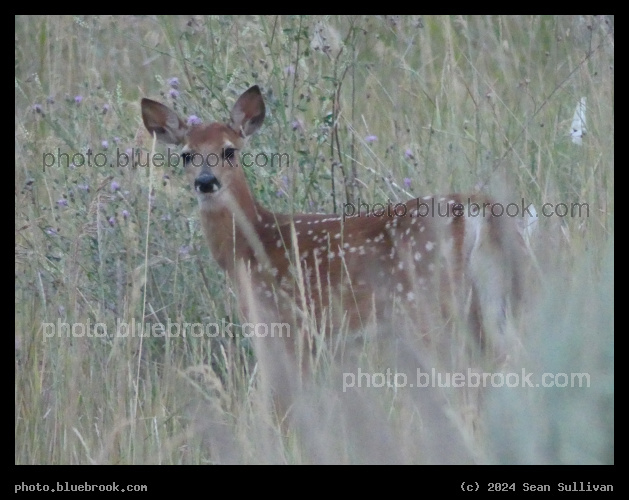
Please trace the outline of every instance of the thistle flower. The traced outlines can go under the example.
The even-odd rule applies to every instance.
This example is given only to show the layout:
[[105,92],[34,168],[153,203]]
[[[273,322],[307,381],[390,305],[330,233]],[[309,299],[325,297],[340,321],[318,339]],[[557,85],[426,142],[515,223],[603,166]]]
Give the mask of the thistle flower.
[[302,121],[298,119],[291,121],[291,126],[293,130],[297,130],[301,132],[305,131],[304,130],[304,126]]
[[198,116],[194,115],[190,115],[187,120],[187,124],[188,126],[197,125],[202,123],[202,121]]

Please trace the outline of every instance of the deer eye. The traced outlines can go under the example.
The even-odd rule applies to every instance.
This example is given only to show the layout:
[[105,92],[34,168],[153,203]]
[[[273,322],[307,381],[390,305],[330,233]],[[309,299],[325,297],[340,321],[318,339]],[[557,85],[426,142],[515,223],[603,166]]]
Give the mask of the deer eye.
[[236,150],[234,149],[236,148],[229,147],[223,149],[223,159],[232,159],[234,156]]

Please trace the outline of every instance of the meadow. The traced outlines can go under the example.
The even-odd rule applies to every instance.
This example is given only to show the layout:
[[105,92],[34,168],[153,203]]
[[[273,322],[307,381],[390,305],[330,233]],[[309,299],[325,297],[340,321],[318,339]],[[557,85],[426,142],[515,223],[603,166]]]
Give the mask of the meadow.
[[[612,464],[614,454],[614,17],[604,16],[16,16],[15,21],[15,464],[416,463],[567,464]],[[197,201],[180,168],[146,167],[147,154],[156,147],[142,123],[140,101],[144,96],[165,103],[190,122],[226,120],[236,97],[255,83],[262,89],[268,113],[263,128],[250,141],[247,149],[279,160],[245,169],[254,196],[267,208],[280,212],[342,212],[346,202],[393,203],[430,194],[482,191],[519,207],[518,219],[531,203],[538,216],[527,241],[534,277],[526,291],[528,312],[508,325],[518,345],[510,357],[509,373],[533,373],[530,387],[492,387],[477,406],[450,391],[410,389],[367,377],[372,386],[342,390],[350,378],[322,362],[296,410],[297,424],[290,430],[278,422],[265,394],[255,353],[247,336],[138,335],[141,325],[212,324],[225,331],[241,331],[238,303],[232,287],[210,254],[200,229]],[[364,369],[385,371],[375,346],[367,344],[361,357]],[[131,157],[141,159],[139,165],[124,164]]]

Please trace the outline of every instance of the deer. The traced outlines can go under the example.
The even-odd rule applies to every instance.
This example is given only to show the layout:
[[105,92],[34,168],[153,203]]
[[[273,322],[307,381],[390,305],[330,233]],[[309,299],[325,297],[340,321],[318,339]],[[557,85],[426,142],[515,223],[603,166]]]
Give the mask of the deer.
[[[354,332],[370,325],[394,322],[399,314],[411,314],[422,338],[430,337],[431,324],[439,321],[447,323],[458,317],[481,348],[499,339],[507,308],[517,305],[520,297],[522,276],[519,259],[522,254],[522,238],[514,220],[492,214],[495,201],[483,194],[448,194],[441,196],[425,196],[394,205],[382,205],[382,210],[362,210],[350,215],[304,213],[287,214],[270,211],[256,200],[249,186],[239,158],[248,138],[261,128],[267,111],[258,85],[243,92],[234,104],[228,121],[189,125],[174,111],[165,105],[147,98],[141,100],[142,119],[146,130],[160,142],[181,146],[181,159],[198,200],[201,226],[214,260],[236,286],[239,303],[244,316],[298,325],[310,321],[329,332],[345,328]],[[302,349],[292,341],[289,350]]]

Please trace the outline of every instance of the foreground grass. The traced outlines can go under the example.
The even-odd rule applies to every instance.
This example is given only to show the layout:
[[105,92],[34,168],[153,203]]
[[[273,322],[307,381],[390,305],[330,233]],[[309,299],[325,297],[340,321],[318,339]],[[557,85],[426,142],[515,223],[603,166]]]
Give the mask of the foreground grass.
[[[45,17],[16,17],[16,157],[15,186],[16,280],[15,463],[249,463],[374,462],[613,463],[613,160],[614,37],[612,17],[577,17]],[[287,437],[269,407],[247,339],[92,337],[47,338],[52,326],[102,323],[110,334],[132,323],[238,323],[237,302],[201,238],[195,201],[179,171],[43,163],[59,152],[103,154],[112,162],[121,154],[152,147],[140,121],[139,99],[145,95],[170,104],[183,115],[224,120],[235,97],[254,82],[262,85],[269,114],[263,130],[250,144],[251,151],[289,153],[291,162],[247,171],[255,196],[276,211],[340,211],[345,201],[394,202],[423,194],[481,189],[504,199],[541,205],[586,203],[590,211],[571,217],[540,217],[531,248],[540,271],[538,283],[526,291],[533,306],[528,316],[512,325],[522,344],[511,360],[510,371],[589,374],[591,386],[491,390],[479,413],[469,418],[466,403],[448,393],[371,389],[341,392],[342,374],[333,367],[323,371],[295,407],[300,431]],[[586,96],[587,133],[579,146],[569,136],[576,105]],[[365,367],[379,368],[373,346],[365,347]]]

